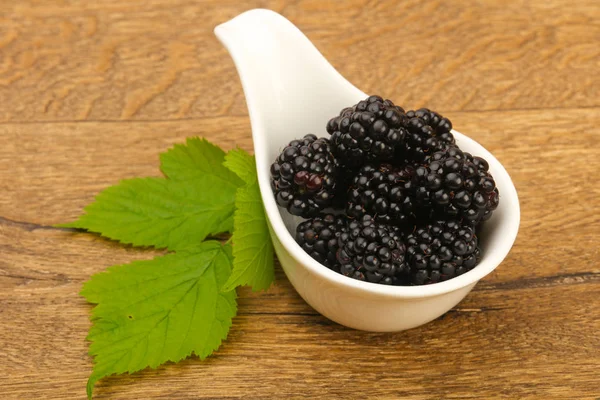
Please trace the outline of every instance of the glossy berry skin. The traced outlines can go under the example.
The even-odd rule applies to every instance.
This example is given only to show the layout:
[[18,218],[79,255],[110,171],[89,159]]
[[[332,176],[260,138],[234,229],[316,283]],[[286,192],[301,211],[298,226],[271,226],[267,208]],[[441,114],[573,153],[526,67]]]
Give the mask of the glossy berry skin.
[[416,117],[422,119],[424,123],[432,128],[435,134],[435,136],[439,138],[444,141],[453,141],[451,136],[452,124],[449,119],[444,117],[438,113],[426,108],[422,108],[417,110],[409,110],[406,114],[409,119]]
[[336,258],[338,247],[338,238],[345,225],[346,218],[343,216],[336,216],[332,214],[325,214],[312,218],[301,223],[297,226],[295,238],[297,243],[301,246],[303,250],[311,256],[315,260],[329,268],[339,272],[339,264]]
[[458,220],[466,224],[477,225],[489,219],[499,203],[499,193],[493,178],[488,170],[488,163],[481,158],[472,156],[456,148],[451,148],[445,151],[435,153],[429,158],[429,163],[415,169],[414,198],[419,207],[430,211],[434,218],[450,220],[451,219]]
[[404,147],[398,153],[398,157],[414,163],[419,163],[426,162],[429,156],[436,152],[444,150],[455,146],[455,139],[451,132],[452,124],[450,120],[431,110],[423,108],[415,111],[411,110],[406,113],[407,119],[406,125],[407,133]]
[[327,130],[331,137],[332,150],[341,164],[351,168],[357,168],[369,162],[376,162],[389,161],[393,159],[397,150],[403,145],[406,134],[406,114],[402,108],[393,104],[390,100],[385,100],[379,96],[371,96],[353,106],[343,109],[338,116],[331,119],[327,125]]
[[332,205],[336,192],[336,181],[339,170],[338,162],[333,155],[328,138],[318,138],[310,133],[300,140],[293,140],[284,148],[271,167],[271,185],[277,204],[287,209],[291,214],[304,217],[308,217],[316,215],[322,210]]
[[474,268],[482,258],[474,228],[468,225],[462,225],[456,221],[439,221],[424,225],[408,236],[406,240],[406,255],[407,263],[410,269],[410,284],[415,285],[421,285],[434,283],[447,280],[460,275]]
[[409,166],[396,168],[389,164],[372,165],[368,164],[360,169],[354,178],[349,190],[346,211],[348,216],[358,219],[365,215],[372,215],[377,222],[395,226],[406,232],[414,230],[415,220],[415,207],[412,195],[412,182],[415,170]]
[[395,228],[374,222],[372,216],[366,215],[359,220],[351,220],[338,238],[337,260],[339,264],[339,272],[344,275],[358,280],[381,284],[394,285],[407,284],[409,276],[409,270],[405,262],[405,246]]

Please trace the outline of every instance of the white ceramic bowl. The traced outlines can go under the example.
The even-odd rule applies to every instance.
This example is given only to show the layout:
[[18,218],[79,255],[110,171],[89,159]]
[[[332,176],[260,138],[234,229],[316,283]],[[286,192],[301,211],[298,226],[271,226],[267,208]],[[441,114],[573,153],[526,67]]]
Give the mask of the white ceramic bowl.
[[[320,313],[332,320],[349,327],[362,330],[383,332],[404,330],[422,325],[442,315],[456,305],[470,292],[477,282],[495,269],[507,255],[516,237],[519,225],[519,204],[515,188],[507,172],[493,155],[472,139],[453,131],[458,143],[463,150],[485,158],[488,162],[500,193],[500,204],[490,220],[486,222],[479,238],[483,255],[480,263],[472,270],[456,278],[443,282],[424,286],[398,287],[381,285],[355,280],[336,273],[318,263],[302,250],[292,237],[298,220],[275,206],[272,201],[265,201],[271,227],[271,234],[278,258],[288,278],[304,300]],[[278,148],[274,145],[273,159],[278,155]]]
[[475,141],[454,130],[457,142],[463,150],[487,159],[500,194],[499,207],[485,224],[479,238],[483,255],[479,265],[469,272],[448,281],[424,286],[406,287],[394,287],[363,282],[343,276],[321,265],[302,250],[292,237],[299,220],[277,206],[270,187],[269,166],[288,142],[309,133],[326,136],[325,128],[327,120],[341,109],[367,97],[343,78],[322,56],[301,32],[282,16],[267,10],[251,10],[217,27],[215,33],[232,55],[242,81],[250,114],[260,187],[275,249],[281,265],[291,283],[306,302],[324,316],[345,326],[361,330],[384,332],[410,329],[426,323],[442,315],[462,300],[480,280],[496,268],[507,255],[517,235],[520,218],[519,202],[515,188],[507,172],[494,156]]

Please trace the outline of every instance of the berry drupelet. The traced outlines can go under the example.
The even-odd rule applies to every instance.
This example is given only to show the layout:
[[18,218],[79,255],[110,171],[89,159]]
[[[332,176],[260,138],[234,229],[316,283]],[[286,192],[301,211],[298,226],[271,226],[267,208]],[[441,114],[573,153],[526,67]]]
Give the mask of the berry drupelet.
[[407,131],[404,148],[399,153],[399,157],[403,158],[411,162],[415,162],[420,163],[425,162],[430,155],[438,151],[444,150],[455,146],[455,139],[451,132],[452,124],[450,120],[431,110],[423,108],[415,111],[411,110],[406,113],[407,119],[406,127]]
[[434,111],[430,110],[426,108],[422,108],[415,111],[410,109],[406,114],[409,119],[415,118],[420,118],[424,123],[432,128],[435,134],[435,136],[439,138],[444,141],[453,141],[451,132],[452,128],[452,124],[450,120],[442,116],[438,113]]
[[369,162],[379,162],[393,159],[396,150],[404,144],[404,138],[407,133],[404,127],[406,123],[406,114],[402,108],[393,104],[390,100],[385,100],[379,96],[371,96],[351,107],[346,108],[341,111],[339,116],[332,118],[327,125],[327,130],[331,137],[331,143],[333,151],[341,164],[351,168],[359,167]]
[[297,226],[295,240],[302,248],[307,253],[315,260],[329,268],[339,272],[339,263],[337,262],[336,255],[338,248],[338,238],[342,230],[345,226],[345,216],[337,216],[330,214],[326,214],[312,218],[301,223]]
[[414,170],[411,166],[396,168],[389,164],[372,165],[368,164],[362,167],[355,176],[349,190],[346,210],[348,217],[359,218],[367,214],[372,215],[377,222],[389,225],[393,225],[405,232],[412,231],[415,223],[415,207],[411,195]]
[[306,217],[317,215],[322,210],[332,204],[336,191],[336,182],[339,171],[338,163],[331,151],[329,140],[325,138],[318,138],[310,133],[300,140],[293,140],[286,146],[271,167],[271,185],[277,204],[287,209],[291,214]]
[[405,246],[401,240],[398,232],[392,227],[377,223],[370,215],[365,215],[359,220],[351,220],[338,238],[337,260],[339,264],[339,272],[344,275],[358,280],[381,284],[394,285],[406,284],[409,277],[409,270],[405,262]]
[[410,269],[410,284],[419,285],[434,283],[447,280],[460,275],[474,268],[480,262],[481,254],[473,227],[466,225],[462,225],[455,221],[439,221],[420,227],[406,238],[406,255],[407,263]]
[[422,208],[430,210],[433,216],[442,219],[455,219],[469,224],[476,225],[490,218],[499,203],[499,193],[494,181],[488,170],[488,163],[480,157],[474,157],[454,147],[442,152],[437,152],[430,157],[429,164],[415,168],[415,174],[414,195],[416,203]]

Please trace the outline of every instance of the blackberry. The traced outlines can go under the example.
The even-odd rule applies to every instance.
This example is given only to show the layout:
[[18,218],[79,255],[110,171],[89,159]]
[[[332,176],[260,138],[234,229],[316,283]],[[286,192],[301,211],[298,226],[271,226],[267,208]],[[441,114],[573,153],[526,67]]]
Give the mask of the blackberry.
[[473,226],[463,225],[456,221],[438,221],[419,228],[406,238],[406,255],[407,263],[410,269],[410,284],[419,285],[434,283],[447,280],[462,274],[472,269],[480,262],[481,252],[478,246],[478,242]]
[[451,132],[452,124],[450,120],[433,111],[424,108],[415,111],[411,110],[406,113],[408,119],[406,124],[407,134],[405,141],[405,145],[400,156],[411,162],[415,162],[419,163],[427,161],[428,156],[438,151],[444,150],[455,146],[455,139]]
[[296,241],[302,248],[307,253],[315,260],[329,268],[339,272],[339,265],[336,259],[336,254],[338,247],[338,237],[345,225],[345,218],[342,216],[337,216],[330,214],[326,214],[304,221],[297,226],[296,233]]
[[341,274],[355,279],[375,283],[393,285],[406,284],[409,277],[409,269],[405,261],[405,246],[401,240],[398,232],[392,227],[377,223],[370,215],[365,215],[359,220],[351,220],[338,238],[337,260],[340,264],[339,268]]
[[418,206],[430,209],[433,214],[441,219],[457,219],[469,224],[476,225],[490,218],[499,203],[499,193],[493,178],[488,171],[488,163],[480,157],[475,157],[456,148],[451,148],[445,151],[435,153],[430,157],[429,164],[416,168],[415,173],[414,196]]
[[327,125],[327,130],[331,137],[332,150],[342,165],[352,168],[359,167],[368,162],[388,161],[393,159],[395,151],[403,144],[406,133],[404,126],[406,122],[406,116],[404,111],[401,107],[394,105],[392,101],[383,99],[379,96],[371,96],[364,100],[359,102],[354,106],[343,109],[340,114],[329,121]]
[[287,209],[291,214],[306,217],[313,216],[331,205],[336,193],[336,181],[339,171],[338,163],[332,153],[328,138],[318,138],[310,133],[300,140],[294,140],[289,143],[271,166],[271,185],[277,204]]
[[362,167],[354,178],[348,192],[348,201],[346,209],[348,217],[359,218],[367,214],[372,215],[377,222],[398,227],[405,231],[412,231],[415,223],[415,206],[411,194],[414,169],[409,166],[398,168],[393,167],[389,164],[381,164],[377,166],[368,164]]

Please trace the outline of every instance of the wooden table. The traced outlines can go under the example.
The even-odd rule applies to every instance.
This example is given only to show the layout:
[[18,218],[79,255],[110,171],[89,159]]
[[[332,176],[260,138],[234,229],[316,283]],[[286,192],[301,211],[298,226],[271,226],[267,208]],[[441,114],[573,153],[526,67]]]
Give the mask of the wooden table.
[[522,221],[518,240],[505,262],[452,311],[426,326],[397,334],[375,334],[346,329],[322,317],[301,300],[278,267],[276,285],[264,294],[241,289],[239,311],[229,338],[220,351],[203,363],[193,357],[179,364],[103,380],[97,386],[96,399],[302,398],[507,399],[600,399],[600,216],[600,147],[600,4],[597,0],[491,1],[358,1],[325,3],[321,1],[252,1],[253,5],[223,0],[149,0],[57,1],[3,0],[0,13],[0,399],[85,398],[85,383],[93,365],[85,342],[91,308],[78,294],[83,281],[110,265],[154,257],[158,252],[125,248],[92,235],[50,226],[75,219],[100,190],[124,178],[159,175],[157,154],[189,136],[202,135],[226,148],[238,145],[251,151],[250,128],[242,90],[231,59],[212,34],[212,27],[254,6],[268,7],[284,14],[301,28],[338,70],[363,90],[384,95],[409,108],[428,106],[451,118],[455,127],[479,141],[499,158],[514,179],[521,200]]

